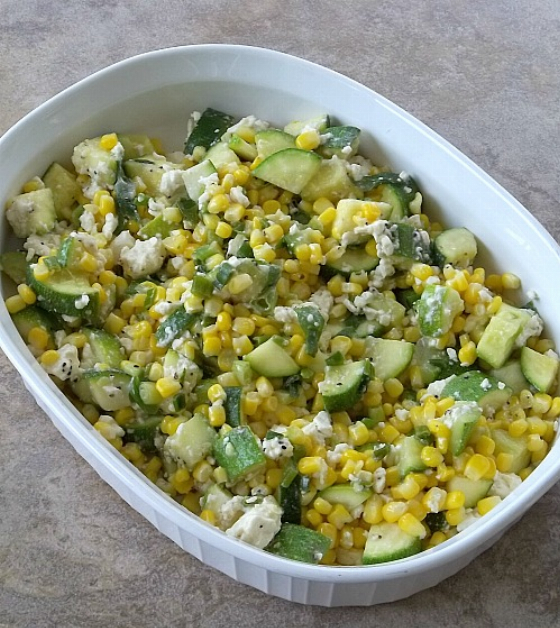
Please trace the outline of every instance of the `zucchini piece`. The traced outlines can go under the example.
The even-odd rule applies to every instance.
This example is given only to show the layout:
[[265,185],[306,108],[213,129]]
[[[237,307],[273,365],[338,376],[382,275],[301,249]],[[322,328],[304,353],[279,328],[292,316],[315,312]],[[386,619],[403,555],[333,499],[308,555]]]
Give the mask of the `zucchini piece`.
[[218,464],[226,470],[229,482],[233,484],[258,472],[266,467],[266,458],[253,433],[248,427],[236,427],[222,434],[213,442],[213,454]]
[[287,148],[296,148],[295,140],[293,136],[279,129],[266,129],[255,134],[255,142],[258,156],[262,159],[265,159],[274,153]]
[[53,230],[57,217],[55,208],[53,192],[47,187],[33,191],[21,194],[15,196],[7,207],[6,212],[6,217],[16,236],[20,238],[28,238],[31,234],[43,235]]
[[307,563],[318,564],[324,555],[330,548],[331,540],[324,535],[301,525],[294,524],[287,522],[282,525],[280,530],[265,550],[273,554],[289,559]]
[[142,412],[148,415],[153,415],[160,412],[160,405],[163,401],[163,397],[158,392],[154,382],[143,379],[143,373],[132,377],[129,392],[130,400],[139,407]]
[[156,437],[160,432],[159,430],[162,420],[161,414],[160,416],[143,417],[125,425],[124,427],[128,440],[137,443],[144,452],[152,453],[156,451],[155,441]]
[[[331,337],[338,336],[345,336],[351,338],[361,338],[378,337],[382,335],[386,328],[377,321],[369,321],[365,316],[355,315],[351,315],[344,320],[340,325],[329,324],[329,328],[332,329],[336,328],[336,333],[332,334]],[[341,363],[345,362],[343,359]],[[337,365],[333,363],[332,365]]]
[[293,136],[297,136],[305,129],[314,129],[323,134],[330,125],[330,117],[326,114],[321,114],[312,118],[304,120],[293,120],[284,127],[285,132]]
[[58,220],[65,220],[71,223],[72,217],[72,211],[81,195],[81,189],[76,180],[76,177],[59,163],[53,162],[46,171],[43,177],[43,181],[46,187],[51,189],[53,198],[56,215]]
[[30,305],[21,310],[11,315],[12,320],[23,340],[28,343],[29,332],[36,327],[40,328],[47,331],[52,340],[52,331],[60,327],[54,315],[44,310],[36,305]]
[[477,254],[477,243],[474,235],[467,228],[462,227],[458,228],[452,228],[445,230],[436,237],[433,242],[433,254],[435,264],[441,267],[448,264],[462,268],[465,268],[472,264]]
[[298,319],[299,324],[303,331],[306,353],[312,357],[316,355],[321,334],[324,328],[325,320],[316,305],[301,305],[294,308]]
[[463,311],[464,303],[458,292],[449,286],[429,284],[425,286],[424,290],[420,299],[417,304],[418,320],[420,329],[423,335],[434,338],[440,337],[446,333],[451,329],[455,317]]
[[217,521],[219,522],[221,518],[221,510],[223,506],[231,500],[233,496],[232,493],[222,486],[217,484],[211,484],[205,493],[201,500],[201,507],[205,510],[211,510],[216,516]]
[[414,344],[406,341],[377,338],[372,338],[368,344],[368,357],[370,357],[374,372],[376,377],[383,381],[392,378],[397,377],[407,368],[411,361],[414,353]]
[[341,199],[353,196],[359,196],[360,192],[349,176],[345,165],[345,161],[340,159],[331,159],[327,160],[323,160],[318,171],[310,180],[301,191],[301,195],[302,199],[312,203],[320,198],[326,198],[334,204],[338,203]]
[[209,159],[205,159],[204,161],[187,169],[182,175],[187,193],[190,199],[194,201],[198,201],[205,191],[206,187],[206,181],[215,174],[217,175],[217,170]]
[[334,156],[345,159],[356,155],[359,145],[360,129],[352,126],[334,126],[326,129],[323,136],[324,140],[319,149],[320,154],[327,158]]
[[526,379],[540,392],[546,393],[550,391],[556,379],[558,373],[559,361],[557,357],[540,353],[528,347],[524,346],[521,350],[520,362],[521,370]]
[[336,484],[319,491],[318,496],[326,500],[332,504],[341,504],[350,512],[365,502],[373,493],[371,489],[356,490],[351,483],[344,484]]
[[477,346],[477,356],[494,368],[499,368],[504,365],[514,350],[517,339],[534,315],[532,312],[514,307],[503,303],[497,313],[491,318],[480,339]]
[[481,410],[477,403],[471,402],[462,402],[457,402],[445,413],[444,420],[445,424],[451,423],[449,444],[452,455],[456,457],[460,455],[466,447],[476,425],[481,415]]
[[80,318],[95,326],[101,323],[99,293],[89,282],[88,275],[84,273],[72,272],[65,269],[53,272],[44,280],[35,279],[34,270],[36,264],[30,264],[27,270],[27,282],[36,294],[41,307],[48,311],[75,318]]
[[399,221],[410,213],[410,203],[415,199],[416,195],[419,191],[416,183],[413,178],[408,175],[393,173],[380,173],[373,175],[367,175],[356,181],[356,185],[365,192],[370,192],[379,188],[380,196],[379,200],[390,205],[391,208],[387,215],[381,216],[385,219],[390,219],[395,221]]
[[233,427],[238,427],[243,423],[242,400],[242,386],[225,386],[224,390],[226,394],[226,398],[224,405],[226,416],[226,423]]
[[283,523],[301,524],[302,514],[302,478],[297,469],[296,462],[299,458],[294,451],[294,457],[290,458],[284,463],[281,481],[277,491],[277,500],[282,509],[282,515],[281,519]]
[[123,371],[116,369],[106,369],[102,370],[92,369],[88,369],[83,372],[83,380],[88,385],[92,400],[96,404],[104,411],[114,411],[130,406],[129,392],[131,377]]
[[347,365],[337,366],[326,366],[325,371],[325,379],[319,386],[325,408],[330,413],[345,410],[351,407],[360,400],[372,376],[372,368],[371,363],[367,360],[360,360]]
[[139,134],[118,134],[117,137],[124,150],[124,160],[134,159],[149,155],[156,153],[156,150],[152,142],[147,135]]
[[138,235],[143,239],[148,239],[155,236],[161,239],[167,238],[171,233],[174,230],[182,228],[182,222],[171,222],[167,220],[163,213],[158,215],[151,220],[144,224],[138,232]]
[[363,564],[367,565],[383,563],[408,557],[420,552],[422,547],[420,538],[409,534],[403,531],[397,523],[382,522],[371,526],[368,535],[363,556]]
[[287,148],[272,154],[257,166],[253,171],[254,176],[294,194],[299,194],[302,190],[318,171],[321,164],[321,157],[315,153],[297,148]]
[[0,269],[18,285],[26,282],[27,265],[26,253],[22,251],[8,251],[0,254]]
[[164,453],[172,459],[185,466],[191,471],[195,467],[197,463],[206,458],[212,451],[215,442],[219,440],[215,429],[211,427],[205,416],[197,413],[190,419],[179,425],[175,433],[167,438],[164,444]]
[[431,249],[430,240],[428,232],[422,229],[416,229],[407,223],[403,223],[387,221],[383,232],[391,241],[393,250],[389,255],[395,259],[395,263],[410,265],[411,262],[431,263]]
[[176,311],[169,315],[165,320],[161,322],[156,330],[155,334],[158,346],[163,347],[169,346],[173,341],[179,337],[194,324],[198,317],[196,314],[186,312],[181,306]]
[[482,478],[478,480],[473,480],[461,475],[455,475],[446,483],[446,489],[448,492],[455,491],[461,491],[465,496],[464,508],[474,508],[480,499],[484,499],[493,483],[492,480]]
[[453,377],[447,381],[441,392],[441,398],[451,397],[459,401],[467,401],[474,402],[480,406],[484,412],[497,410],[507,402],[512,393],[511,389],[503,383],[495,379],[492,375],[475,370],[471,370]]
[[369,255],[364,248],[358,247],[350,247],[337,260],[326,263],[323,267],[323,275],[329,277],[340,274],[348,278],[352,273],[369,272],[375,269],[379,263],[379,258]]
[[502,453],[511,455],[511,462],[509,472],[514,473],[518,473],[523,469],[529,466],[531,462],[531,453],[528,448],[527,438],[521,437],[512,437],[506,430],[500,429],[491,429],[491,437],[494,441],[496,445],[494,455],[496,456]]
[[131,179],[140,178],[146,187],[146,193],[150,196],[157,196],[161,194],[160,189],[161,181],[166,169],[179,169],[178,165],[169,163],[166,159],[158,155],[147,155],[141,158],[124,161],[122,165],[125,174]]
[[523,373],[519,360],[511,360],[498,369],[490,369],[490,374],[498,380],[504,383],[511,389],[514,394],[518,394],[523,390],[528,390],[530,385]]
[[239,158],[235,152],[230,148],[226,142],[218,142],[211,147],[205,155],[205,159],[210,160],[217,170],[224,166],[235,164],[238,165],[240,162]]
[[280,339],[276,337],[272,337],[245,356],[245,359],[255,372],[266,377],[287,377],[295,375],[299,373],[300,367],[279,343]]
[[404,479],[409,473],[418,472],[422,472],[427,468],[421,457],[421,453],[424,446],[423,442],[414,436],[405,436],[399,446],[397,453],[397,464],[400,474],[401,479]]
[[87,338],[87,342],[82,351],[81,363],[81,367],[85,369],[93,368],[98,364],[102,364],[110,368],[119,368],[123,357],[123,350],[119,341],[116,336],[102,329],[83,328],[82,331]]
[[234,117],[226,113],[210,108],[208,108],[203,111],[186,141],[184,147],[184,153],[188,155],[192,155],[193,151],[198,145],[208,149],[219,141],[221,137],[233,123]]
[[136,201],[136,184],[128,177],[133,175],[127,176],[128,171],[120,161],[116,168],[116,178],[114,188],[114,195],[116,206],[116,210],[119,221],[119,231],[122,231],[127,225],[129,221],[139,221],[139,216]]
[[228,144],[229,148],[235,152],[241,159],[252,162],[257,156],[257,149],[254,143],[248,142],[234,132],[230,138]]

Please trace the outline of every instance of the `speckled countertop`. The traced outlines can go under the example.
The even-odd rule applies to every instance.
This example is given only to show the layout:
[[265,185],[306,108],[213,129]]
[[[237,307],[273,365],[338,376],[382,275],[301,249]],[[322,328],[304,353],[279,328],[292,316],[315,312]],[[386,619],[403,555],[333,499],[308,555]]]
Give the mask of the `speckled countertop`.
[[[176,45],[204,43],[232,43],[265,46],[306,58],[342,72],[385,95],[443,135],[508,189],[559,239],[560,153],[560,67],[557,56],[560,45],[560,4],[554,0],[487,1],[482,0],[338,1],[179,1],[35,0],[0,0],[0,134],[44,100],[94,71],[136,53]],[[327,609],[294,605],[240,585],[184,553],[125,504],[70,447],[36,405],[7,359],[0,355],[0,599],[0,627],[202,627],[249,626],[385,626],[546,628],[560,625],[558,586],[560,555],[560,488],[556,486],[499,542],[465,570],[432,589],[396,603],[370,608]]]

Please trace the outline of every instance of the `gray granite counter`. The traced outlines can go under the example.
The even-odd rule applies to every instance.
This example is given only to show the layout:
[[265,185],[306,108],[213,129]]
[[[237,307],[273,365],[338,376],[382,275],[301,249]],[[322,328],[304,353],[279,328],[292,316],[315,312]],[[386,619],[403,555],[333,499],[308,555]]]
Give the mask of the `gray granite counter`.
[[[212,2],[72,0],[0,0],[0,134],[44,100],[94,71],[134,54],[168,46],[204,43],[233,43],[270,47],[328,66],[373,88],[428,124],[483,168],[517,198],[559,239],[560,141],[560,4],[554,0],[529,1],[441,0],[323,2],[216,0]],[[553,488],[500,541],[465,570],[432,589],[396,603],[369,608],[329,609],[294,605],[240,585],[183,552],[124,503],[71,448],[36,405],[7,359],[0,355],[0,628],[187,626],[213,628],[232,626],[306,626],[380,626],[549,628],[560,625],[559,571],[560,555],[560,487]]]

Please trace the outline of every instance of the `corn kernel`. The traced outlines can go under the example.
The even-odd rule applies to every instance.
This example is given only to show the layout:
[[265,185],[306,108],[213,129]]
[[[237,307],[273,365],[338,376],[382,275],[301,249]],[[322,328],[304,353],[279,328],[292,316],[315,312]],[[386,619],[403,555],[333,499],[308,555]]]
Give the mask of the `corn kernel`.
[[456,509],[463,507],[465,502],[465,496],[463,492],[458,490],[447,492],[445,504],[445,509],[449,510]]
[[156,383],[156,389],[160,395],[164,398],[171,396],[179,392],[182,388],[181,383],[175,380],[170,377],[161,377]]
[[118,141],[118,137],[116,133],[109,133],[111,134],[106,134],[101,137],[100,144],[103,149],[107,151],[111,151],[117,145]]
[[351,522],[353,518],[346,508],[346,507],[341,504],[336,504],[333,508],[331,512],[327,516],[327,521],[333,525],[340,531],[344,525]]
[[297,147],[303,150],[313,150],[317,148],[320,144],[321,139],[319,132],[315,129],[311,129],[304,131],[297,136],[295,141]]
[[23,310],[27,305],[22,297],[19,294],[11,296],[6,299],[5,304],[7,309],[10,314],[15,314],[18,312]]
[[407,512],[408,508],[407,503],[400,501],[391,501],[384,504],[382,508],[382,512],[384,520],[390,523],[396,522]]
[[397,521],[399,528],[408,534],[418,537],[422,540],[426,535],[426,529],[422,523],[412,514],[410,512],[406,512]]
[[477,503],[477,509],[478,513],[482,516],[486,514],[496,506],[503,500],[498,496],[490,496],[481,499]]

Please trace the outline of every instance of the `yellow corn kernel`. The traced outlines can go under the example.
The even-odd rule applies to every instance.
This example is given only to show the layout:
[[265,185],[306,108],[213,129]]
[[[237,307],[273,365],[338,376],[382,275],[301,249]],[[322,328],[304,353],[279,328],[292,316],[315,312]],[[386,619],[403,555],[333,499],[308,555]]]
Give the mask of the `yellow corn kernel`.
[[209,387],[207,392],[208,398],[211,403],[221,402],[225,401],[226,397],[226,393],[223,387],[219,384],[214,384]]
[[508,429],[509,434],[514,437],[519,437],[526,433],[529,427],[529,421],[525,418],[520,418],[513,421],[509,424]]
[[400,436],[400,432],[394,426],[390,424],[386,424],[380,431],[380,440],[386,443],[391,443],[396,440],[397,437]]
[[486,514],[501,502],[503,500],[498,496],[490,496],[481,499],[477,503],[477,509],[478,513],[482,516]]
[[319,527],[323,523],[323,519],[322,515],[313,508],[312,508],[306,512],[305,517],[310,524],[315,528]]
[[48,345],[50,338],[49,333],[44,329],[40,327],[34,327],[29,330],[27,341],[30,345],[36,349],[41,350],[45,350]]
[[252,351],[253,345],[251,341],[248,336],[244,335],[237,338],[232,338],[232,347],[235,352],[237,356],[242,356],[246,355]]
[[457,509],[463,507],[465,502],[465,496],[463,492],[458,490],[448,492],[445,502],[445,509],[449,510],[452,509]]
[[321,139],[319,132],[315,129],[309,129],[304,131],[297,136],[295,141],[297,147],[303,150],[313,150],[317,148],[320,144]]
[[257,411],[261,402],[260,394],[254,392],[250,392],[243,396],[242,401],[242,408],[245,415],[249,416],[253,416]]
[[384,388],[388,395],[394,399],[398,399],[403,392],[404,388],[402,383],[396,378],[390,378],[384,382]]
[[115,202],[112,196],[108,195],[105,195],[101,197],[99,204],[99,212],[102,216],[106,216],[110,213],[115,213]]
[[393,499],[398,500],[410,500],[417,496],[420,491],[420,487],[413,477],[409,473],[404,479],[401,483],[396,485],[391,488],[391,492]]
[[397,521],[399,528],[408,534],[415,536],[422,539],[426,536],[426,529],[422,523],[410,512],[406,512]]
[[227,222],[220,221],[217,226],[215,231],[216,235],[222,238],[228,238],[232,235],[233,229],[230,224],[226,223]]
[[390,487],[395,485],[399,483],[401,475],[398,466],[391,466],[386,469],[385,482],[386,486]]
[[474,481],[481,479],[489,469],[490,463],[489,459],[481,454],[475,453],[467,462],[464,472],[465,476]]
[[203,509],[205,510],[202,510],[199,516],[202,520],[214,526],[216,526],[217,522],[217,518],[215,512],[211,510],[207,509]]
[[323,522],[316,530],[331,540],[331,548],[335,548],[338,544],[339,533],[336,526],[329,522]]
[[5,304],[7,309],[10,314],[15,314],[18,312],[23,310],[27,305],[23,298],[19,294],[11,296],[6,299]]
[[384,518],[382,510],[384,503],[383,498],[379,495],[376,494],[371,497],[365,502],[364,507],[363,518],[365,522],[371,524],[371,525],[382,522]]
[[382,508],[382,512],[384,520],[391,523],[397,522],[401,516],[403,516],[407,512],[408,508],[407,503],[400,501],[391,501],[384,504]]
[[51,366],[55,364],[58,360],[60,356],[58,351],[52,349],[46,351],[41,355],[40,360],[41,364],[45,366]]
[[218,356],[222,349],[222,344],[220,338],[216,336],[217,337],[210,337],[203,341],[203,354],[208,357],[214,356]]
[[424,446],[421,451],[421,459],[424,464],[429,467],[437,467],[442,463],[444,459],[442,453],[436,448],[432,446]]
[[303,457],[299,460],[298,465],[298,469],[301,474],[306,475],[312,475],[319,472],[323,469],[324,465],[324,461],[321,457],[317,456],[310,456],[306,457]]
[[413,276],[422,281],[426,281],[430,277],[433,275],[433,271],[430,265],[420,263],[416,263],[412,265],[410,272]]
[[515,290],[521,288],[521,282],[520,278],[516,275],[512,273],[505,273],[501,275],[502,285],[504,289],[510,289]]
[[230,200],[228,196],[224,193],[218,193],[211,197],[208,203],[207,209],[210,214],[216,214],[221,213],[227,210],[230,205]]
[[369,431],[365,424],[361,421],[357,421],[348,427],[349,441],[352,446],[359,446],[364,444],[369,441]]
[[344,525],[351,522],[353,518],[346,508],[346,507],[341,504],[335,504],[331,512],[327,516],[327,521],[333,525],[340,531]]
[[182,386],[180,382],[169,377],[163,377],[156,381],[156,389],[160,395],[164,398],[171,396],[177,393],[181,390]]
[[439,512],[445,509],[446,505],[447,497],[447,491],[438,487],[431,487],[425,494],[422,499],[422,504],[431,512]]
[[117,145],[118,141],[118,137],[116,133],[109,133],[111,134],[106,134],[102,136],[100,141],[100,145],[103,149],[107,151],[111,151]]
[[210,425],[213,427],[220,427],[224,424],[226,420],[226,416],[225,409],[222,405],[214,404],[209,407],[209,413],[208,417]]
[[484,456],[492,456],[495,450],[495,441],[486,435],[481,435],[477,440],[475,444],[475,451],[480,454]]
[[449,525],[455,527],[461,523],[465,518],[466,515],[465,508],[463,506],[456,508],[447,510],[446,515],[446,519]]
[[110,333],[119,334],[123,330],[127,323],[123,318],[112,312],[107,316],[104,325],[104,329]]
[[333,505],[329,502],[321,497],[317,497],[313,503],[313,508],[322,515],[329,515],[333,508]]
[[458,352],[458,356],[459,360],[462,365],[472,365],[476,361],[477,357],[476,346],[473,341],[468,341],[465,345],[460,348]]
[[27,193],[31,192],[36,191],[45,187],[43,182],[39,177],[35,177],[24,184],[22,188],[22,192]]
[[192,476],[197,482],[204,483],[208,481],[211,477],[213,472],[213,468],[210,463],[205,460],[202,460],[196,464],[192,472]]
[[256,326],[255,322],[251,318],[247,317],[238,316],[233,320],[232,327],[233,331],[241,335],[251,336],[255,332]]
[[135,414],[133,408],[129,407],[125,407],[127,408],[122,408],[114,412],[114,418],[117,423],[122,426],[129,422],[134,418]]
[[275,223],[264,229],[263,233],[264,233],[266,239],[269,244],[275,244],[279,242],[284,235],[284,231],[282,227],[278,224]]
[[17,286],[18,295],[22,298],[26,305],[31,305],[35,303],[37,299],[35,292],[26,284],[21,284]]

